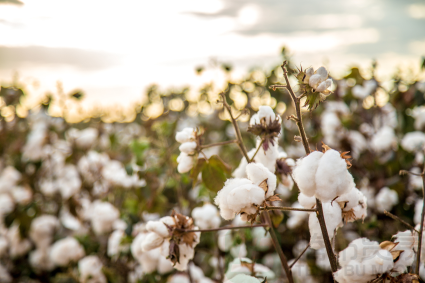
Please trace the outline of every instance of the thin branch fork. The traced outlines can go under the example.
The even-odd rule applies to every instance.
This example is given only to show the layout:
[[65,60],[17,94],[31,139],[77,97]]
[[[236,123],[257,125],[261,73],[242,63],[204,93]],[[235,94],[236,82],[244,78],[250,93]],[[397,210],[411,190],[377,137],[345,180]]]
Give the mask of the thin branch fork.
[[291,264],[289,267],[289,268],[293,269],[292,268],[296,263],[304,254],[310,247],[310,242],[306,247],[298,256]]
[[311,212],[315,212],[318,210],[314,208],[311,209],[301,208],[286,207],[276,206],[268,206],[266,207],[260,207],[259,210],[272,210],[289,211],[296,211]]
[[385,210],[384,209],[384,214],[389,217],[397,221],[399,221],[403,224],[408,228],[413,231],[416,231],[418,233],[420,232],[416,230],[415,227],[414,227],[405,221],[403,220],[399,217]]

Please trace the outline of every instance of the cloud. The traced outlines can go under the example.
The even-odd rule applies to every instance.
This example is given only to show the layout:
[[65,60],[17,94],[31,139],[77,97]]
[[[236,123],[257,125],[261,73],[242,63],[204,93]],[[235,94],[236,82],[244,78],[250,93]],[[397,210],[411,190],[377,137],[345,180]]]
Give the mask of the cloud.
[[66,65],[74,67],[81,70],[94,70],[103,69],[117,65],[120,63],[120,57],[114,54],[104,52],[72,48],[57,48],[38,46],[14,47],[0,46],[0,69],[15,69],[23,66],[32,65],[37,65],[41,66],[46,65],[50,66],[55,65]]
[[23,3],[21,1],[17,0],[0,0],[0,4],[12,4],[19,5],[23,5]]

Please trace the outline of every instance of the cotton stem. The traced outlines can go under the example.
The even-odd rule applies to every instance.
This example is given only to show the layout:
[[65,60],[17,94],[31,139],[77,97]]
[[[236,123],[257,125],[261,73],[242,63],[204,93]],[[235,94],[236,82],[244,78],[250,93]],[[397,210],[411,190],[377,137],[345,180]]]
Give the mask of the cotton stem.
[[247,228],[262,227],[266,227],[269,225],[267,224],[256,224],[258,225],[253,225],[235,226],[225,226],[216,228],[206,229],[201,229],[197,230],[193,229],[192,230],[184,229],[175,229],[178,231],[190,233],[188,232],[211,232],[223,230],[242,229]]
[[262,146],[264,142],[264,140],[262,140],[260,144],[256,150],[256,151],[250,160],[249,163],[253,162],[255,157],[259,151]]
[[311,212],[315,212],[318,211],[314,208],[315,209],[298,208],[289,207],[273,206],[269,206],[265,207],[260,207],[260,210],[273,210],[290,211],[298,211]]
[[231,141],[226,141],[214,143],[206,145],[202,145],[200,146],[202,150],[203,149],[217,146],[220,146],[234,143],[238,143],[238,140],[229,140]]
[[425,162],[424,164],[424,168],[422,172],[423,188],[422,187],[423,197],[423,204],[421,216],[420,229],[419,233],[418,248],[416,264],[415,271],[416,274],[419,275],[420,264],[421,254],[422,242],[423,228],[425,213],[424,214],[425,208]]
[[310,247],[310,245],[309,243],[306,247],[298,256],[292,263],[289,267],[289,268],[293,269],[292,268],[304,254]]

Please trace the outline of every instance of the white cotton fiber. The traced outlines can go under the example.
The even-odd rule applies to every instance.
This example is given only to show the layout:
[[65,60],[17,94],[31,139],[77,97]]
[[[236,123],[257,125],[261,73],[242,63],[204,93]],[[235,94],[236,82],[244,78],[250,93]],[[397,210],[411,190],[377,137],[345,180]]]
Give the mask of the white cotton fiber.
[[301,205],[303,207],[309,209],[313,208],[316,204],[316,198],[314,196],[310,197],[309,197],[302,193],[300,193],[298,197],[298,201]]
[[247,165],[246,170],[249,181],[250,180],[257,186],[261,184],[264,180],[267,180],[268,190],[266,196],[266,198],[271,196],[273,195],[276,188],[276,182],[277,180],[276,175],[269,171],[265,166],[260,163],[259,164],[255,163],[251,163]]
[[[333,239],[335,229],[341,225],[342,221],[341,208],[336,204],[331,205],[330,203],[323,203],[323,211],[328,234],[330,239]],[[324,248],[325,246],[321,229],[316,213],[310,213],[309,220],[309,226],[311,238],[310,240],[310,244],[313,249],[317,249]]]
[[393,268],[394,264],[393,262],[393,258],[390,252],[386,250],[381,249],[371,258],[369,258],[362,261],[362,263],[365,268],[365,273],[370,275],[375,274],[381,274],[386,272]]
[[142,243],[142,251],[146,252],[151,250],[157,248],[163,244],[164,240],[165,239],[156,233],[152,232],[150,232],[144,239]]
[[296,165],[293,171],[293,177],[299,188],[302,193],[310,197],[315,195],[316,187],[316,172],[319,165],[319,161],[323,155],[323,153],[318,151],[314,151],[307,156],[303,158],[297,160]]
[[320,158],[319,162],[315,177],[316,177],[316,197],[323,202],[329,202],[333,200],[336,196],[340,196],[348,191],[355,186],[353,178],[347,169],[345,160],[341,158],[340,153],[335,150],[329,150]]
[[394,205],[398,204],[398,195],[396,191],[392,190],[387,187],[383,187],[376,196],[375,201],[377,210],[381,212],[384,212],[385,210],[390,211]]
[[193,128],[185,128],[181,131],[176,133],[176,141],[180,143],[184,143],[186,142],[193,141],[195,137],[195,133]]
[[153,232],[164,238],[169,237],[169,231],[167,227],[160,221],[149,221],[146,226],[146,229],[151,232]]
[[253,184],[246,184],[236,188],[230,192],[227,198],[227,202],[234,210],[239,211],[244,208],[249,207],[253,204],[260,205],[264,201],[264,197],[265,193],[263,189]]
[[343,211],[348,211],[355,207],[357,204],[358,206],[359,201],[362,196],[361,192],[356,188],[354,186],[353,188],[344,194],[343,194],[336,199],[336,202],[339,204]]
[[186,143],[182,143],[179,148],[180,151],[185,153],[188,154],[193,154],[195,152],[197,145],[197,143],[195,142],[184,142]]
[[178,164],[178,168],[177,168],[179,173],[186,173],[190,171],[193,167],[193,157],[184,152],[181,152],[177,159]]

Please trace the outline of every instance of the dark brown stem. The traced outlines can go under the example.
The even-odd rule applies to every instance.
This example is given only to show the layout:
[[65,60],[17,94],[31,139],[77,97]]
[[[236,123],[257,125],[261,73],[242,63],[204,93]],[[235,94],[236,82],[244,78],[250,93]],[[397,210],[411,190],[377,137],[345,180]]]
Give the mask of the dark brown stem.
[[250,161],[250,163],[253,162],[255,157],[259,151],[262,146],[264,142],[264,140],[262,140],[256,151],[252,157]]
[[271,206],[267,206],[269,207],[260,207],[260,210],[273,210],[290,211],[297,211],[312,212],[316,212],[317,210],[315,208],[313,209],[297,208],[289,207]]
[[253,225],[235,226],[225,226],[216,228],[206,229],[202,229],[196,230],[194,229],[190,230],[186,229],[175,229],[175,230],[183,232],[188,232],[186,233],[193,232],[211,232],[223,230],[242,229],[247,228],[262,227],[266,227],[269,225],[267,224],[256,224],[258,225]]
[[399,221],[411,230],[416,231],[418,233],[420,232],[416,230],[415,227],[414,227],[408,223],[397,216],[385,210],[384,209],[384,214],[389,217],[395,220]]
[[419,233],[418,248],[416,264],[415,272],[418,276],[419,274],[420,262],[421,254],[422,242],[423,228],[425,213],[424,214],[425,210],[425,162],[424,164],[424,168],[422,172],[423,188],[422,187],[423,197],[423,204],[421,216],[420,229]]
[[298,256],[291,264],[289,267],[289,268],[293,269],[292,268],[295,264],[304,254],[308,249],[309,249],[310,245],[309,243],[306,247]]
[[282,266],[287,276],[288,280],[290,283],[294,283],[293,277],[292,276],[292,272],[288,264],[287,259],[283,252],[278,240],[268,211],[266,209],[262,214],[264,217],[266,223],[268,224],[269,228],[270,236],[271,236],[274,247],[278,254],[281,261]]
[[231,141],[226,141],[214,143],[206,145],[202,145],[200,146],[202,150],[203,149],[217,146],[228,145],[226,144],[238,143],[238,141],[236,140],[229,140]]
[[236,120],[233,116],[230,105],[227,102],[227,100],[224,93],[220,93],[220,94],[222,97],[223,106],[225,107],[231,119],[232,124],[234,128],[237,139],[237,143],[243,155],[249,164],[250,160],[247,151],[243,143],[243,142],[240,130]]
[[[311,153],[305,131],[302,123],[302,119],[300,102],[300,98],[296,97],[289,82],[287,71],[285,67],[287,63],[285,60],[282,65],[281,65],[286,83],[286,87],[295,105],[297,118],[296,122],[303,144],[305,150],[307,155]],[[316,199],[316,207],[317,211],[316,211],[318,219],[321,229],[325,245],[330,263],[332,272],[336,272],[338,267],[336,258],[333,252],[331,242],[327,230],[323,210],[321,201],[318,199]]]

